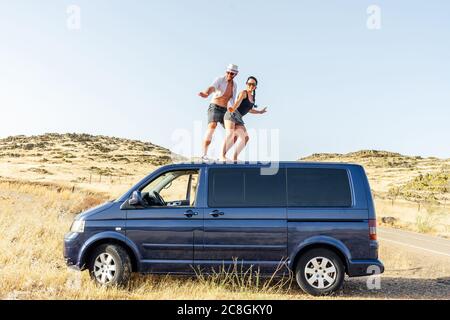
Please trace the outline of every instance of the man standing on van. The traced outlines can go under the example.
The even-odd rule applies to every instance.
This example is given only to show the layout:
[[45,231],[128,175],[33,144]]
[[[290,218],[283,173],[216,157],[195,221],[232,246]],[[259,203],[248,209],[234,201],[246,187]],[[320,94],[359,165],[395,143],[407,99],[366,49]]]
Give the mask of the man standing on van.
[[223,118],[227,110],[228,106],[233,106],[236,97],[237,85],[234,79],[238,73],[238,65],[230,64],[227,68],[226,73],[224,76],[216,78],[210,87],[204,91],[200,92],[199,96],[206,99],[212,92],[213,94],[208,110],[208,126],[203,143],[203,153],[202,160],[208,160],[207,153],[208,148],[211,143],[212,137],[217,126],[217,121],[224,125],[224,121]]

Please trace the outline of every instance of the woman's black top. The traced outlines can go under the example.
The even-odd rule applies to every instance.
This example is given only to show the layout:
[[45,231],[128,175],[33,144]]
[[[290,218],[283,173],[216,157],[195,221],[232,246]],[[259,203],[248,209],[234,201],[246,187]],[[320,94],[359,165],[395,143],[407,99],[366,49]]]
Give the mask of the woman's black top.
[[254,102],[253,104],[249,99],[249,95],[247,91],[246,96],[246,98],[242,100],[241,104],[240,105],[237,109],[242,116],[246,115],[254,106]]

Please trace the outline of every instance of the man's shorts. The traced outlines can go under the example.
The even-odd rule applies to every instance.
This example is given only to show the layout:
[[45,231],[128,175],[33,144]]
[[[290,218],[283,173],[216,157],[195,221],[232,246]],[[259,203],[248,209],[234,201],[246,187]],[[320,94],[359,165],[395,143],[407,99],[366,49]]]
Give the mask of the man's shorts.
[[224,116],[227,111],[227,108],[222,107],[215,104],[210,104],[208,110],[208,123],[214,122],[218,122],[224,125]]

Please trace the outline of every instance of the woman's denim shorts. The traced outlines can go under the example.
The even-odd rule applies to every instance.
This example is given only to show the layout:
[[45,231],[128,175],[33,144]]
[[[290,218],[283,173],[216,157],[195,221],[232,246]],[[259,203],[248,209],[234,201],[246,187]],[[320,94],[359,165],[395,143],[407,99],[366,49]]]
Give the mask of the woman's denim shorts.
[[231,112],[227,111],[224,116],[224,120],[228,120],[233,122],[237,125],[243,125],[245,124],[242,118],[244,117],[240,114],[238,110],[233,111],[235,112]]

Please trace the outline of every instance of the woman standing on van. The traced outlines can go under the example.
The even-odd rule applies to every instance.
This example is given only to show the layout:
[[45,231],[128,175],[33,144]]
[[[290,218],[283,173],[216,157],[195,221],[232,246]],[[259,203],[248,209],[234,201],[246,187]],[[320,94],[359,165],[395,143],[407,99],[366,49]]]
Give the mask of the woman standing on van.
[[245,124],[242,118],[248,113],[259,114],[265,113],[267,108],[263,108],[261,111],[256,110],[255,99],[257,85],[258,81],[255,77],[251,76],[246,81],[247,88],[240,93],[236,102],[224,115],[224,121],[226,132],[226,136],[223,144],[221,160],[227,161],[226,155],[230,148],[236,143],[237,143],[233,157],[233,161],[237,161],[238,155],[244,148],[248,142],[249,138],[245,126]]

